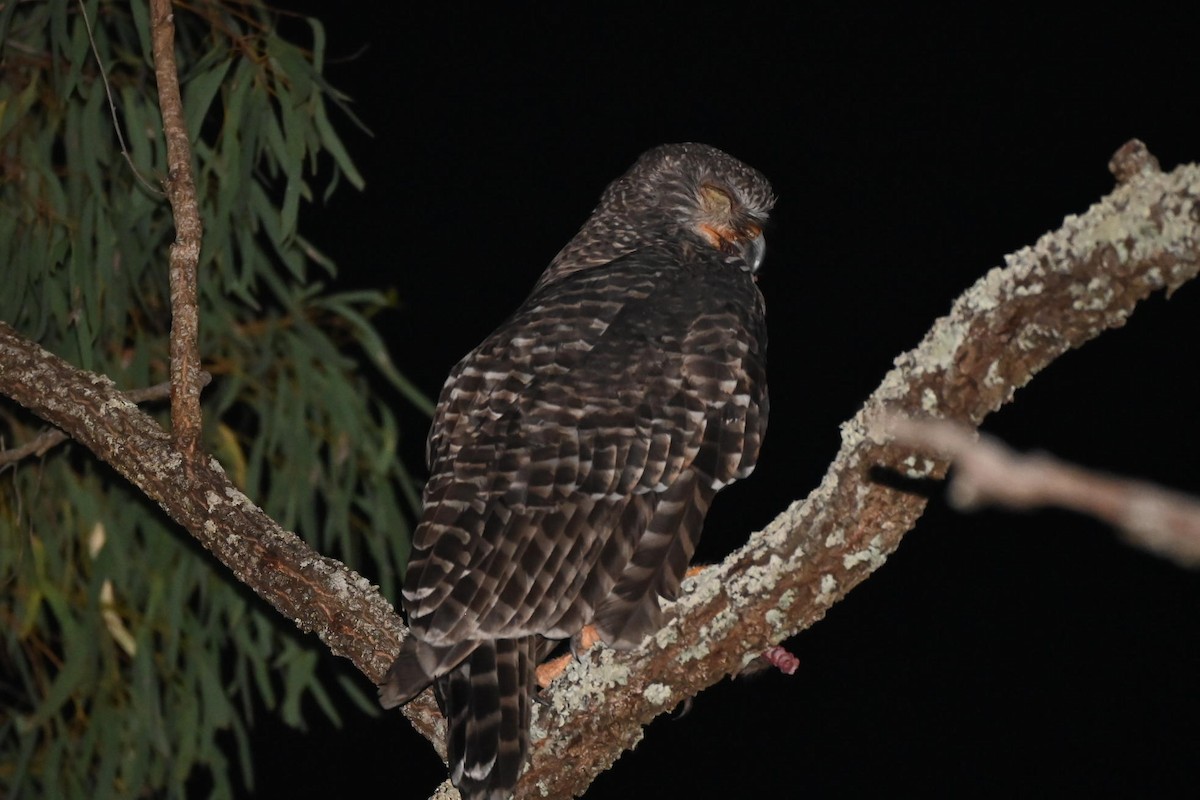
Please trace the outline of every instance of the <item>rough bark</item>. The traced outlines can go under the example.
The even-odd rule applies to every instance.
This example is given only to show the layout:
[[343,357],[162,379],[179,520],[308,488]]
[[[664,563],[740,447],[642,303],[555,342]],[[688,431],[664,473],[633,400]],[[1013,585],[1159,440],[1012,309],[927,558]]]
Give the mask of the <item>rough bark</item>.
[[164,183],[171,207],[177,235],[170,248],[169,275],[172,318],[170,338],[172,430],[178,447],[188,462],[201,460],[202,415],[200,410],[201,366],[198,344],[198,266],[203,232],[191,162],[191,152],[180,91],[174,52],[174,24],[170,0],[150,0],[152,48],[166,147],[169,173]]
[[842,425],[842,446],[819,486],[804,501],[797,501],[722,563],[685,582],[683,598],[669,609],[666,626],[634,652],[592,649],[549,690],[549,704],[537,712],[532,762],[517,797],[575,797],[641,737],[644,724],[742,667],[762,651],[821,620],[827,609],[884,563],[924,510],[926,499],[873,480],[881,468],[912,478],[942,478],[947,462],[872,438],[873,420],[883,413],[946,418],[974,427],[1062,353],[1124,323],[1138,302],[1158,290],[1173,291],[1200,271],[1200,167],[1188,164],[1164,175],[1140,142],[1129,142],[1109,166],[1124,183],[1082,215],[1068,217],[1061,228],[1006,259],[1006,267],[993,269],[955,301],[948,315],[937,320],[919,345],[901,356],[855,417]]
[[[233,572],[237,579],[251,588],[303,631],[316,633],[335,655],[347,657],[374,683],[382,678],[404,634],[403,623],[392,607],[367,580],[334,559],[323,557],[293,533],[284,530],[234,486],[216,460],[208,457],[191,463],[157,422],[118,391],[109,378],[82,371],[17,334],[11,327],[0,321],[0,391],[82,444],[141,490]],[[441,740],[443,723],[430,696],[406,709],[415,726],[431,739]]]
[[[1139,301],[1160,288],[1172,291],[1200,271],[1200,167],[1185,166],[1163,175],[1139,143],[1130,143],[1113,162],[1124,184],[1093,207],[992,270],[959,298],[916,348],[902,355],[860,412],[843,426],[843,445],[819,487],[789,508],[724,562],[686,580],[682,599],[668,608],[667,626],[630,653],[597,648],[585,653],[548,691],[535,719],[533,760],[517,796],[562,797],[577,795],[641,737],[642,727],[657,715],[738,670],[761,652],[819,620],[828,608],[882,564],[924,510],[924,499],[877,482],[872,477],[881,466],[915,478],[944,476],[946,463],[870,436],[882,412],[948,418],[973,427],[1060,354],[1124,322]],[[181,453],[155,422],[118,394],[108,379],[79,371],[0,324],[0,391],[75,437],[156,501],[246,583],[305,631],[316,632],[335,654],[347,656],[372,682],[380,679],[403,637],[403,626],[387,601],[362,577],[316,552],[268,518],[231,484],[215,461],[200,462],[189,476]],[[405,709],[419,730],[440,746],[442,728],[427,693]]]

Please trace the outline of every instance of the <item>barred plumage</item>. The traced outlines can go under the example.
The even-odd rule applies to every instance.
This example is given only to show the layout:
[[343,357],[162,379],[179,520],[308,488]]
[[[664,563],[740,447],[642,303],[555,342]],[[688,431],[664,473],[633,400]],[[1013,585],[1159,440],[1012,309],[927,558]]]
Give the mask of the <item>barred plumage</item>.
[[753,470],[767,421],[764,303],[752,276],[763,256],[761,230],[774,199],[762,175],[713,147],[684,144],[655,147],[606,190],[594,214],[549,266],[522,307],[453,369],[441,393],[428,443],[429,480],[403,591],[411,632],[380,691],[385,707],[398,706],[434,680],[450,726],[449,749],[452,777],[465,798],[501,798],[511,793],[527,755],[533,668],[546,640],[570,637],[591,622],[610,646],[632,648],[661,624],[660,597],[674,600],[715,492]]

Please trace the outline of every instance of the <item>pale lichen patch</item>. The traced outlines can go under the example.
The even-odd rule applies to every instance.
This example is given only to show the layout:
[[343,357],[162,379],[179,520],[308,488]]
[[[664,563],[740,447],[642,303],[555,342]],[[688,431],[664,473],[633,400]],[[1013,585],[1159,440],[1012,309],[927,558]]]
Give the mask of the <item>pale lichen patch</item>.
[[99,410],[101,414],[106,414],[112,412],[127,412],[136,406],[135,404],[120,395],[115,395],[110,397],[100,404]]
[[866,431],[858,416],[854,417],[840,424],[840,433],[842,441],[842,452],[847,452],[856,448],[865,436]]
[[926,458],[919,458],[915,455],[911,455],[903,461],[905,468],[904,473],[906,477],[917,479],[928,477],[931,473],[935,465],[934,462]]
[[921,355],[914,367],[914,374],[921,375],[931,371],[944,370],[951,366],[967,332],[967,327],[963,322],[951,317],[943,317],[937,320],[919,348]]
[[[627,683],[629,676],[629,667],[616,662],[613,649],[597,647],[589,650],[570,663],[560,679],[555,681],[548,708],[559,717],[559,724],[566,720],[569,715],[594,707],[604,701],[608,689]],[[544,728],[539,734],[535,728],[535,737],[545,737]]]
[[1001,300],[1005,285],[1003,270],[997,267],[989,270],[986,274],[972,289],[966,296],[967,304],[976,311],[983,312],[989,311],[997,307]]
[[655,632],[653,639],[660,649],[664,649],[678,640],[678,632],[677,627],[673,624],[669,624]]
[[787,589],[780,597],[777,604],[779,609],[786,611],[794,604],[796,597],[796,592],[792,589]]
[[670,688],[664,684],[655,682],[646,686],[642,694],[650,704],[661,706],[669,701],[671,694]]
[[831,574],[825,574],[821,576],[820,588],[814,600],[819,604],[824,605],[831,603],[838,588],[837,578]]
[[702,659],[708,656],[710,651],[707,643],[702,639],[694,645],[680,652],[678,659],[679,663],[685,664],[694,661]]
[[1112,302],[1114,292],[1111,280],[1106,276],[1098,276],[1091,279],[1083,290],[1079,299],[1073,303],[1073,309],[1086,311],[1101,311],[1107,308]]
[[843,556],[843,565],[844,569],[850,569],[860,564],[868,564],[872,571],[880,566],[887,560],[881,549],[881,540],[879,536],[874,536],[864,549]]
[[1000,371],[998,361],[993,361],[989,366],[983,380],[984,387],[992,388],[1006,384],[1006,382]]
[[747,596],[755,596],[767,593],[776,585],[783,562],[780,556],[772,553],[767,565],[753,565],[746,569],[744,575],[738,580],[729,586],[730,591],[740,593]]
[[740,621],[740,617],[733,607],[726,607],[717,613],[700,631],[701,638],[709,638],[720,639]]
[[722,590],[722,581],[725,570],[721,567],[705,570],[684,581],[685,590],[676,602],[680,609],[684,610],[707,603]]

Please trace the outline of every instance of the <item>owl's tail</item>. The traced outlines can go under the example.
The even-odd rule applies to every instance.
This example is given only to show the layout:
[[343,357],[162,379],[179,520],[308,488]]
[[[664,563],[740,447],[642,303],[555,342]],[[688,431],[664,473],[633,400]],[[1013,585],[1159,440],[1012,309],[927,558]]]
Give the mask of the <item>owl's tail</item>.
[[528,757],[532,694],[536,690],[534,670],[537,656],[537,643],[534,637],[482,641],[469,656],[435,683],[438,698],[448,722],[448,755],[451,778],[464,800],[503,800],[511,795]]

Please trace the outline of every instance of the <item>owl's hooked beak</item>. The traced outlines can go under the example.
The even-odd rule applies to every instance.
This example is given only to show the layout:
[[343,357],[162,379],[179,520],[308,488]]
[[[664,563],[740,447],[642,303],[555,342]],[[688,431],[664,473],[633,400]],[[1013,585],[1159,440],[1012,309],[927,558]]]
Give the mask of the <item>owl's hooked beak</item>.
[[765,256],[765,237],[760,233],[752,238],[743,238],[738,240],[738,245],[741,251],[743,258],[749,267],[752,274],[757,273],[762,263]]
[[726,253],[736,252],[740,254],[752,273],[756,273],[761,265],[765,254],[765,239],[759,226],[749,226],[745,231],[705,224],[698,227],[699,231],[706,237],[713,247]]

